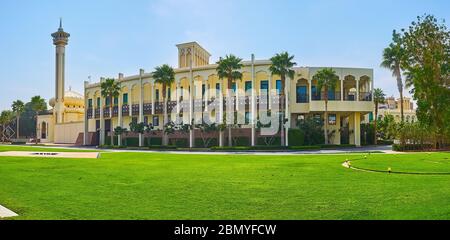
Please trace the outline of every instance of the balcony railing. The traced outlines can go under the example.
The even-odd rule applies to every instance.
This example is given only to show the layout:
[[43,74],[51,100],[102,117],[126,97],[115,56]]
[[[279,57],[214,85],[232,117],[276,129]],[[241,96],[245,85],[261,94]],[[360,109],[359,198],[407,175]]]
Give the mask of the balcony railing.
[[362,101],[372,101],[372,93],[370,92],[360,92],[359,96],[359,100]]
[[129,106],[130,105],[126,104],[122,106],[122,116],[126,116],[129,115],[130,111]]
[[94,116],[95,114],[95,118],[100,118],[100,110],[101,109],[97,108],[95,110]]
[[350,94],[344,95],[344,101],[356,101],[356,93],[354,94]]
[[[328,101],[340,101],[341,99],[341,92],[339,91],[335,91],[337,92],[328,93]],[[313,94],[311,98],[312,98],[313,101],[324,101],[325,99],[325,92],[321,92],[320,94]]]
[[87,111],[87,117],[88,119],[92,119],[93,117],[93,111],[92,113],[93,109],[92,108],[88,108]]

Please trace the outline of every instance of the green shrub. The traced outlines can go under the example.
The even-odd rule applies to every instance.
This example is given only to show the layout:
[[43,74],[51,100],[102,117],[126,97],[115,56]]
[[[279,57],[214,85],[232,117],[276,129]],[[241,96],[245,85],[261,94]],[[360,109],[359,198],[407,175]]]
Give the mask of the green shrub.
[[130,147],[139,147],[139,138],[133,138],[129,137],[124,140],[125,146]]
[[289,141],[289,145],[292,146],[303,146],[304,144],[304,136],[305,138],[303,131],[299,129],[289,129],[288,137]]
[[177,146],[171,145],[166,146],[160,145],[153,145],[149,147],[148,148],[148,149],[155,150],[173,150],[177,149]]
[[431,144],[407,144],[403,145],[399,144],[396,144],[392,145],[392,150],[395,151],[421,151],[431,149],[433,148],[433,145]]
[[216,151],[240,151],[251,150],[251,147],[238,146],[234,147],[219,147],[215,146],[217,147],[212,147],[211,150]]
[[314,145],[310,146],[290,146],[289,149],[292,150],[320,150],[321,148],[321,147],[317,145]]
[[[207,146],[204,146],[204,143],[202,139],[203,138],[196,138],[195,141],[195,147],[198,148],[203,148]],[[217,146],[219,145],[218,138],[212,138],[210,141],[208,148],[209,147]]]
[[[262,146],[280,146],[281,144],[281,137],[272,137],[268,136],[266,137],[258,137],[257,140],[257,145]],[[267,145],[266,140],[267,142],[272,141],[270,145]]]
[[171,139],[170,144],[170,145],[174,145],[178,147],[183,148],[189,147],[189,139],[181,138],[183,139]]
[[158,146],[162,145],[162,138],[156,137],[151,137],[150,140],[150,146]]
[[379,145],[393,145],[394,143],[394,141],[392,140],[378,140],[377,143]]
[[245,147],[246,146],[252,145],[250,143],[250,138],[246,137],[238,137],[237,140],[233,140],[233,145]]

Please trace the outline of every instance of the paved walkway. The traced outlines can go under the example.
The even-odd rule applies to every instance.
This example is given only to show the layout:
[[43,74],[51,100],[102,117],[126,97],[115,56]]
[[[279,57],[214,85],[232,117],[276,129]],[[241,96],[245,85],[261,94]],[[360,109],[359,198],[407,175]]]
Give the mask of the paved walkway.
[[0,205],[0,218],[5,218],[18,216],[17,214],[6,208]]
[[[179,154],[194,155],[303,155],[320,154],[329,155],[338,154],[367,153],[377,153],[379,152],[387,154],[403,154],[405,153],[392,151],[392,146],[372,146],[356,148],[348,148],[328,150],[317,150],[295,151],[282,151],[278,152],[270,151],[265,152],[259,151],[241,151],[231,152],[223,151],[225,152],[209,151],[167,151],[145,150],[135,150],[113,149],[98,149],[95,147],[78,147],[66,145],[59,145],[54,144],[46,146],[49,148],[62,149],[87,150],[97,150],[105,152],[123,152],[154,153]],[[33,148],[34,147],[43,147],[41,146],[33,146],[27,145]]]

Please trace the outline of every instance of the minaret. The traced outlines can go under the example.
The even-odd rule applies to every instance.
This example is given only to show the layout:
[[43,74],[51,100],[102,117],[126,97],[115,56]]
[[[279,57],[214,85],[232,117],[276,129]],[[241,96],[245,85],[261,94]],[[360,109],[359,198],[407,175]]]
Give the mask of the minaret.
[[69,38],[70,34],[64,31],[62,25],[62,19],[60,19],[60,25],[58,31],[52,34],[53,39],[53,43],[56,47],[55,84],[55,105],[54,109],[56,116],[56,123],[63,123],[64,102],[64,98],[65,86],[64,87],[65,79],[65,47],[68,43]]

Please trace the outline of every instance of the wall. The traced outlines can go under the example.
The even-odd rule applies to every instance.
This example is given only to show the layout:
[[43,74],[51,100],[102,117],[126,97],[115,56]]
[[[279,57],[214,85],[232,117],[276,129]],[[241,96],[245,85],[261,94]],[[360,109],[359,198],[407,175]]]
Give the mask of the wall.
[[84,122],[72,122],[74,123],[70,123],[56,124],[54,127],[54,134],[55,132],[54,138],[54,142],[58,144],[74,144],[76,141],[79,134],[79,133],[83,133],[84,129]]

